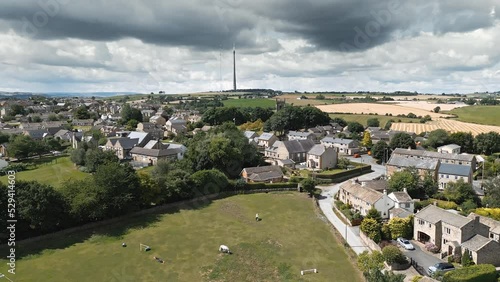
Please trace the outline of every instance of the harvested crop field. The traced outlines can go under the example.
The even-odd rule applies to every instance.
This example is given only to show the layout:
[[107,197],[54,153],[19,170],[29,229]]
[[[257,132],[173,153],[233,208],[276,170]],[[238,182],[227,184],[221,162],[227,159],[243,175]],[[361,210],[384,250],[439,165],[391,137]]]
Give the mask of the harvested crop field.
[[[422,102],[414,101],[411,107],[409,103],[403,104],[394,104],[372,103],[357,103],[347,104],[321,105],[315,106],[325,112],[330,113],[342,113],[365,114],[375,114],[379,115],[392,114],[393,116],[402,115],[406,115],[412,113],[418,116],[422,116],[429,115],[433,118],[445,117],[450,116],[445,114],[430,112],[432,111],[424,109],[423,110],[424,106],[419,104]],[[430,104],[433,105],[439,105],[437,104]],[[420,108],[416,106],[420,105]]]
[[441,112],[442,111],[450,111],[454,109],[463,107],[467,107],[468,105],[464,103],[452,104],[432,103],[425,101],[385,101],[381,103],[397,104],[406,107],[431,111],[437,107],[440,107]]
[[449,132],[471,132],[474,136],[482,133],[486,133],[492,131],[500,133],[500,126],[478,125],[480,124],[467,123],[454,120],[446,119],[437,119],[437,120],[429,122],[425,124],[417,123],[392,123],[391,130],[414,132],[418,134],[422,132],[429,132],[438,129],[443,129]]

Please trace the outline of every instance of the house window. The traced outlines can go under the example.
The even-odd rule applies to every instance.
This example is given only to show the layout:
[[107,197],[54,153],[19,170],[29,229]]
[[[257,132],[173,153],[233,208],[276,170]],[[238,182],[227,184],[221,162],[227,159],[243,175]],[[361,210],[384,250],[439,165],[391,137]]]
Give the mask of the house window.
[[443,239],[443,244],[445,244],[449,241],[447,239]]
[[449,175],[446,175],[446,178],[449,178]]
[[425,223],[426,222],[420,219],[418,219],[418,224],[420,225],[424,225]]
[[427,227],[431,228],[432,227],[430,223],[429,222],[429,226]]
[[494,238],[494,234],[490,233],[490,238]]
[[451,232],[450,228],[445,227],[445,233],[450,234]]

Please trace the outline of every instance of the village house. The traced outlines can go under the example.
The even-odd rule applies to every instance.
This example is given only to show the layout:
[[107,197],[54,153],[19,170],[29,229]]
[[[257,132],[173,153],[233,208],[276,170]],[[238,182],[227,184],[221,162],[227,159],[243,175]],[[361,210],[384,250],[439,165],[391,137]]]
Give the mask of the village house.
[[243,179],[248,183],[258,182],[263,183],[278,183],[283,181],[283,173],[280,167],[275,165],[270,166],[266,166],[252,167],[244,168],[240,174]]
[[155,115],[151,117],[150,116],[149,121],[150,123],[157,124],[161,126],[165,125],[166,124],[166,120],[163,116],[159,115]]
[[277,160],[279,159],[284,160],[288,159],[292,160],[297,163],[305,162],[307,153],[315,144],[312,140],[307,139],[305,140],[277,141],[273,145],[269,147],[265,148],[265,157],[266,157],[272,160]]
[[480,217],[475,215],[470,215],[467,217],[442,209],[434,205],[430,205],[415,214],[414,225],[414,238],[421,242],[430,242],[437,246],[446,255],[462,254],[466,251],[470,252],[475,263],[489,263],[499,267],[500,264],[500,244],[496,241],[489,238],[489,227],[482,223]]
[[180,153],[181,153],[181,149],[175,146],[171,146],[168,144],[164,144],[156,140],[151,140],[143,147],[134,147],[130,150],[130,154],[133,161],[141,164],[150,166],[155,165],[161,160],[177,160]]
[[75,126],[92,126],[94,122],[94,120],[92,119],[73,119],[72,121],[72,125]]
[[266,148],[272,146],[278,139],[274,134],[265,132],[258,137],[258,143],[257,143],[259,147],[263,147]]
[[471,166],[465,165],[460,165],[445,163],[440,163],[438,171],[438,179],[439,189],[444,190],[449,182],[456,182],[461,179],[466,183],[472,184],[473,174]]
[[287,135],[288,140],[305,140],[307,139],[315,141],[315,136],[313,133],[309,132],[290,131],[289,131]]
[[461,148],[461,146],[454,144],[449,144],[437,148],[437,152],[441,153],[456,154],[460,154]]
[[326,148],[325,146],[319,144],[315,144],[307,153],[307,157],[306,164],[308,168],[315,169],[324,169],[335,168],[337,164],[337,160],[338,156],[336,151],[337,150],[331,147]]
[[330,137],[326,137],[322,139],[321,140],[321,144],[325,146],[326,147],[332,147],[337,148],[338,153],[341,154],[349,155],[353,155],[359,152],[360,151],[359,146],[359,142],[351,139],[346,139]]
[[142,132],[146,132],[151,134],[151,138],[157,140],[162,140],[164,136],[164,132],[163,128],[159,125],[154,123],[146,122],[142,122],[137,124],[137,131]]
[[386,190],[381,193],[363,185],[362,183],[353,180],[351,181],[347,181],[340,185],[338,196],[338,200],[342,201],[345,204],[349,204],[355,211],[360,213],[362,216],[366,216],[369,210],[373,208],[380,212],[382,218],[388,219],[390,210],[394,207],[394,203],[388,196]]
[[180,118],[174,117],[175,118],[171,118],[166,122],[165,127],[168,132],[171,132],[175,134],[176,135],[185,133],[187,129],[186,124],[186,120]]
[[439,160],[433,159],[419,159],[403,157],[398,155],[393,154],[390,158],[386,165],[387,176],[390,177],[396,172],[403,171],[401,170],[412,168],[416,169],[420,177],[423,178],[428,172],[433,176],[433,180],[437,178],[437,172],[439,165]]
[[153,139],[151,133],[147,132],[131,131],[126,136],[127,138],[134,139],[138,139],[136,146],[142,147],[146,145],[149,141]]
[[403,191],[393,192],[388,195],[388,196],[394,203],[394,208],[390,210],[390,218],[398,217],[401,218],[405,218],[409,216],[414,214],[414,202],[413,200],[407,192],[407,188],[403,188]]
[[126,159],[130,159],[131,157],[130,152],[139,142],[139,138],[117,137],[115,138],[109,138],[106,144],[104,145],[103,150],[108,151],[114,151],[117,156],[120,160]]
[[433,159],[438,160],[442,163],[446,163],[471,166],[474,172],[476,168],[476,159],[474,155],[462,154],[454,154],[433,152],[422,150],[414,150],[410,149],[396,148],[392,153],[393,156],[400,156],[410,158],[421,159],[419,160],[428,159]]
[[145,109],[141,110],[141,113],[143,117],[143,120],[148,120],[148,119],[156,114],[156,111],[151,109]]

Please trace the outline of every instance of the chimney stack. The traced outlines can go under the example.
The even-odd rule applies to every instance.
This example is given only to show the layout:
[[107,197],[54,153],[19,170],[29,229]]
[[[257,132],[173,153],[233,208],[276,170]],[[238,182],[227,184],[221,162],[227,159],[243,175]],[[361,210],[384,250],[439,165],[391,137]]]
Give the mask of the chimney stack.
[[403,188],[403,192],[407,193],[407,188],[405,188],[407,187]]

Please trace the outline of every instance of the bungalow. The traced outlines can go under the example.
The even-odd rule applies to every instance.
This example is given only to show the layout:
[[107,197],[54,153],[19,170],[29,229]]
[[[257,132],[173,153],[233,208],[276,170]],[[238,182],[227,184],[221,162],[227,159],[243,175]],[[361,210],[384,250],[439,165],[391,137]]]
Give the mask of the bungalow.
[[359,142],[355,140],[349,139],[335,138],[327,136],[321,140],[321,144],[322,144],[326,147],[333,147],[337,148],[339,154],[352,155],[353,155],[359,152]]
[[338,155],[336,150],[331,147],[326,148],[326,147],[320,144],[316,144],[308,151],[306,163],[308,168],[315,169],[325,169],[332,168],[336,167]]
[[382,218],[386,219],[389,218],[389,211],[394,207],[394,203],[388,196],[386,190],[382,193],[379,192],[364,186],[360,183],[356,181],[348,181],[341,184],[338,194],[338,199],[344,203],[351,205],[354,210],[358,212],[363,216],[366,216],[369,210],[373,208],[377,209],[381,213]]
[[240,174],[244,180],[248,183],[252,182],[273,183],[283,182],[283,173],[280,167],[275,165],[268,166],[252,167],[244,168]]
[[472,184],[473,174],[471,166],[465,165],[460,165],[445,163],[440,163],[438,171],[438,177],[439,189],[444,190],[449,182],[456,182],[461,179],[466,183]]

